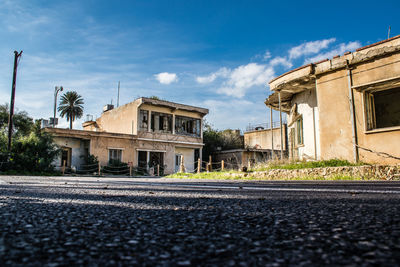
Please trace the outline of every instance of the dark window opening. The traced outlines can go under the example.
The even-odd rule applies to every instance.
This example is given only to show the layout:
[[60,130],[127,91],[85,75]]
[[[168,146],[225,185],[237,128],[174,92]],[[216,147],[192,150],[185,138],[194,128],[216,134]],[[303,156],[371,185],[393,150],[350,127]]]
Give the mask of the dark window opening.
[[148,111],[146,110],[140,110],[139,117],[139,130],[142,131],[148,131]]
[[365,98],[366,118],[367,130],[391,127],[400,126],[400,87],[396,88],[385,90],[373,92],[365,92]]
[[297,138],[297,145],[302,145],[304,144],[303,129],[303,120],[301,116],[296,122]]
[[147,151],[139,151],[138,154],[138,166],[139,170],[141,170],[142,171],[147,169]]
[[122,162],[122,150],[120,149],[109,149],[109,160],[110,164],[112,161],[113,163],[118,162]]
[[175,130],[176,134],[187,135],[200,137],[201,133],[201,124],[200,119],[185,117],[180,116],[176,116],[175,119]]
[[160,113],[156,112],[152,112],[151,117],[151,129],[153,132],[157,132],[172,133],[172,115],[168,114]]

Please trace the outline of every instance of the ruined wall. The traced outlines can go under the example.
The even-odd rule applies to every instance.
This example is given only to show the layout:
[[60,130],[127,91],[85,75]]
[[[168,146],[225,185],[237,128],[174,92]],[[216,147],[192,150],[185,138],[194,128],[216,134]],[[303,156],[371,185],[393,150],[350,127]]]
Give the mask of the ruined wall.
[[350,109],[348,97],[348,88],[347,71],[344,69],[335,72],[329,73],[317,79],[317,94],[319,117],[319,124],[321,155],[321,159],[331,159],[335,158],[346,159],[351,161],[353,157],[352,130],[351,123]]
[[[246,132],[244,134],[244,146],[247,148],[271,149],[272,145],[271,142],[271,130],[269,129],[265,129],[263,130],[254,131]],[[280,128],[274,128],[272,131],[273,132],[274,144],[274,149],[276,150],[280,150],[281,145]],[[283,134],[284,138],[283,149],[286,150],[286,143],[285,139],[286,133],[286,129],[287,128],[283,127]]]
[[[109,111],[104,112],[101,117],[96,120],[98,126],[100,131],[103,131],[117,133],[132,134],[137,135],[137,129],[138,115],[137,111],[138,101],[132,102]],[[89,131],[90,129],[84,129]]]
[[[183,156],[184,158],[184,163],[185,171],[188,172],[193,172],[194,170],[194,163],[195,165],[194,158],[194,150],[193,148],[181,147],[177,147],[176,145],[175,150],[175,154],[179,154]],[[175,156],[174,158],[174,167],[175,165]],[[179,162],[178,165],[180,164]]]
[[[302,115],[303,123],[303,137],[304,141],[303,145],[298,145],[294,144],[294,147],[299,151],[297,151],[299,159],[307,159],[314,158],[320,159],[319,127],[319,114],[317,106],[317,102],[316,89],[312,90],[307,90],[295,95],[292,100],[292,105],[297,104],[297,111],[298,115]],[[295,135],[297,133],[295,128],[296,126],[295,116],[291,114],[288,118],[294,117],[294,121],[288,122],[288,131],[290,134],[290,129],[294,128]],[[289,138],[289,142],[293,141]]]
[[[73,166],[78,168],[82,167],[80,166],[85,163],[85,158],[82,158],[81,156],[85,157],[87,154],[87,149],[89,149],[89,141],[84,140],[76,138],[60,137],[54,137],[54,143],[58,145],[60,147],[64,147],[71,148],[71,167]],[[53,162],[54,167],[55,166],[60,166],[62,165],[61,160],[61,155],[59,155]]]
[[[144,151],[163,152],[164,154],[164,165],[165,167],[164,174],[169,174],[174,173],[174,148],[173,144],[169,143],[155,142],[142,141],[138,141],[138,145],[135,150],[136,155],[138,156],[138,151]],[[137,157],[134,162],[134,166],[138,166]]]
[[[358,144],[362,147],[370,149],[377,152],[384,152],[400,158],[400,126],[388,128],[382,128],[368,131],[366,125],[366,119],[364,105],[363,93],[355,91],[354,90],[355,106],[357,122]],[[353,86],[400,76],[400,54],[396,54],[391,56],[374,60],[358,66],[352,71],[353,75]],[[360,149],[359,150],[360,160],[366,162],[390,164],[395,163],[399,163],[400,161],[392,158],[386,158],[370,152]],[[391,99],[392,104],[400,105],[400,99]],[[394,85],[387,84],[388,89],[389,88]],[[398,114],[391,114],[394,116],[398,116]]]
[[[325,74],[318,79],[317,84],[317,90],[319,110],[321,120],[319,123],[320,127],[321,151],[323,159],[337,158],[341,158],[353,161],[354,158],[353,153],[352,132],[350,108],[348,96],[349,94],[347,70],[343,69],[335,72]],[[363,98],[363,93],[353,90],[358,143],[362,147],[379,152],[384,152],[395,156],[400,157],[400,127],[384,128],[368,131],[366,127],[365,102]],[[352,76],[353,86],[356,86],[368,83],[375,82],[400,76],[400,55],[397,54],[383,58],[375,59],[356,66],[352,71]],[[359,153],[361,161],[370,162],[389,163],[397,163],[400,161],[392,158],[386,158],[370,152],[360,149]],[[398,101],[400,106],[400,99],[392,99],[392,101]]]
[[127,139],[107,137],[92,137],[90,144],[90,153],[98,157],[98,159],[101,165],[107,165],[109,158],[109,149],[122,149],[122,162],[130,162],[137,163],[136,152],[135,148],[137,147],[137,141],[133,139]]

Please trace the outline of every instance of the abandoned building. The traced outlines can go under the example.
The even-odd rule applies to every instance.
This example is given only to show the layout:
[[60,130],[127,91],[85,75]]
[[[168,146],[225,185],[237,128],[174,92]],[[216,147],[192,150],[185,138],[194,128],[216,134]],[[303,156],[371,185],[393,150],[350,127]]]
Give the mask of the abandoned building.
[[265,162],[274,159],[279,159],[282,153],[285,158],[287,155],[287,128],[286,123],[282,123],[282,151],[281,148],[281,128],[279,122],[274,122],[272,126],[268,123],[253,125],[249,125],[243,135],[244,141],[244,147],[240,148],[219,151],[214,155],[215,161],[220,162],[223,160],[228,168],[237,169],[246,166]]
[[295,159],[344,159],[355,162],[359,161],[388,164],[399,163],[400,153],[400,35],[386,40],[360,48],[353,53],[349,52],[292,70],[270,81],[270,89],[274,92],[266,99],[265,104],[272,109],[282,111],[288,114],[288,143],[289,157]]
[[141,97],[134,101],[114,109],[111,105],[105,106],[102,114],[97,120],[89,120],[83,123],[83,130],[76,130],[53,128],[46,128],[47,131],[53,134],[55,143],[61,147],[63,152],[55,165],[61,166],[65,160],[67,166],[72,166],[79,169],[85,163],[85,159],[89,153],[97,157],[101,165],[106,165],[112,160],[128,163],[141,168],[148,169],[158,165],[162,167],[164,174],[174,173],[178,170],[182,157],[186,171],[194,171],[197,159],[202,157],[203,135],[202,129],[203,117],[209,113],[207,109],[150,98]]

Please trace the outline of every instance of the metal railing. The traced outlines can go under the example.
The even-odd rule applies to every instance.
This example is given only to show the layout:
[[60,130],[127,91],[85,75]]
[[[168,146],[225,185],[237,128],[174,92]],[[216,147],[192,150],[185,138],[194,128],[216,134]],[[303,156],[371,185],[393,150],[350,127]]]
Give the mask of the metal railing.
[[[246,128],[246,132],[261,130],[270,129],[271,127],[271,125],[268,121],[267,123],[253,124],[249,124]],[[280,122],[278,121],[272,123],[272,128],[279,128],[280,126]],[[283,119],[282,124],[286,124],[286,120],[284,120]]]

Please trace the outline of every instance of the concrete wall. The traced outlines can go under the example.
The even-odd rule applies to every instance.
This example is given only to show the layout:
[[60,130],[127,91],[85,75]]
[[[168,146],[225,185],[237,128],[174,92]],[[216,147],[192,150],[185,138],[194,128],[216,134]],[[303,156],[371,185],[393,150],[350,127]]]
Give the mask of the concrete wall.
[[[117,133],[131,134],[136,135],[137,133],[137,128],[138,116],[137,109],[139,102],[137,101],[132,102],[109,111],[104,112],[101,117],[96,120],[97,125],[99,126],[99,130],[102,131]],[[89,128],[83,130],[93,130],[93,127],[87,127]]]
[[[272,145],[271,142],[271,130],[267,129],[262,130],[254,131],[244,133],[244,146],[247,148],[256,148],[256,146],[260,149],[271,149]],[[280,128],[275,128],[272,130],[273,134],[274,144],[274,149],[276,150],[280,150],[281,146]],[[287,128],[283,127],[283,134],[284,138],[283,149],[286,150],[286,143],[285,139],[286,133],[286,129]]]
[[[391,128],[383,128],[371,131],[367,131],[364,109],[363,92],[354,92],[357,129],[358,144],[362,147],[370,149],[374,151],[387,153],[400,158],[400,126]],[[353,85],[357,86],[357,85],[400,76],[400,54],[395,54],[395,55],[366,63],[358,66],[353,70]],[[373,163],[399,163],[400,161],[392,158],[386,158],[370,152],[361,149],[359,150],[360,160],[363,161]],[[391,100],[397,102],[397,105],[400,105],[400,99],[393,99]],[[399,86],[396,90],[400,90]]]
[[[328,73],[318,78],[317,83],[317,95],[319,110],[319,117],[321,153],[322,159],[341,158],[352,161],[354,158],[353,154],[352,131],[347,70],[343,69],[337,71]],[[364,106],[363,93],[354,90],[354,101],[358,143],[362,147],[373,150],[377,152],[384,152],[395,156],[400,157],[400,127],[395,127],[391,129],[382,129],[371,131],[366,131],[366,120],[364,110]],[[395,61],[400,61],[400,55],[397,54],[383,58],[376,59],[356,66],[352,71],[353,85],[354,86],[400,76],[400,63]],[[386,158],[370,152],[359,150],[360,160],[367,162],[392,163],[398,163],[399,161],[392,158]],[[398,101],[400,106],[400,99],[393,99],[393,101]]]
[[[181,147],[175,146],[175,154],[179,154],[183,156],[184,156],[184,161],[185,171],[188,172],[193,172],[194,170],[194,163],[195,165],[194,158],[194,150],[193,148]],[[175,155],[174,157],[174,165],[175,163]]]
[[92,137],[90,145],[90,153],[98,157],[98,159],[101,165],[107,165],[109,160],[109,149],[122,149],[122,162],[133,162],[135,166],[137,163],[136,152],[135,148],[137,147],[137,141],[133,139],[132,140],[119,138],[105,137]]
[[[82,158],[81,156],[85,157],[87,154],[87,149],[89,149],[89,141],[76,138],[59,137],[55,137],[54,140],[55,144],[56,144],[60,147],[72,148],[71,149],[71,167],[73,167],[80,168],[82,164],[85,164],[85,158]],[[60,155],[54,160],[53,164],[57,167],[62,166],[61,159],[61,155]]]
[[[317,105],[317,101],[316,90],[307,90],[295,95],[292,100],[292,107],[295,103],[297,106],[297,113],[302,116],[303,122],[303,139],[304,144],[299,146],[295,144],[294,145],[297,151],[299,159],[320,158],[319,130],[319,123],[318,125],[319,115]],[[294,121],[288,123],[288,132],[290,133],[291,129],[294,128],[297,135],[296,128],[296,122]],[[289,137],[289,143],[293,142]]]

